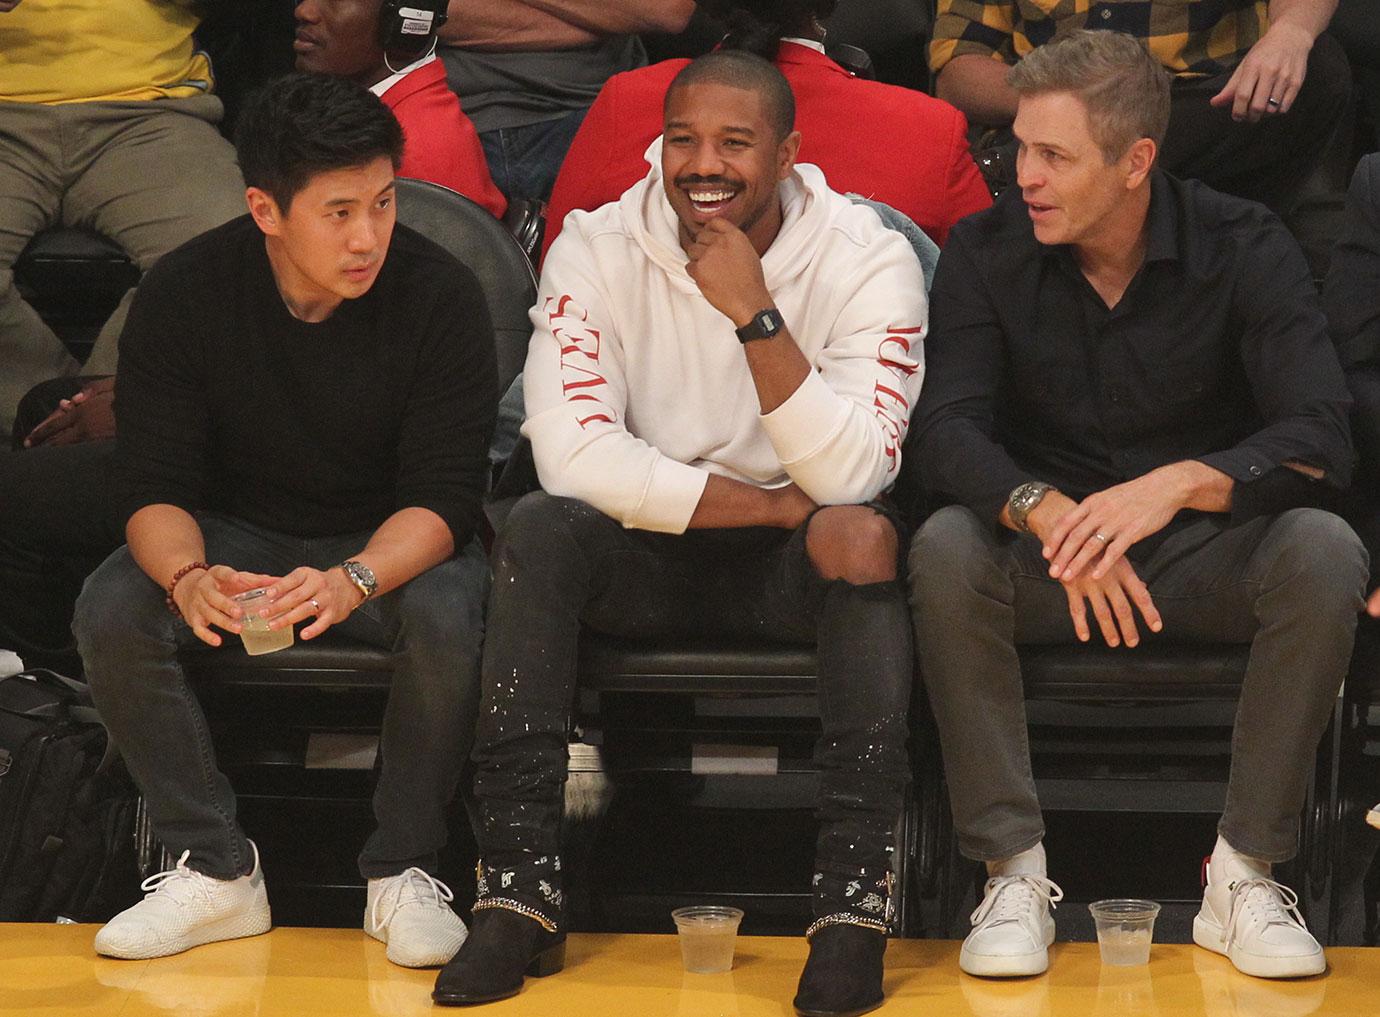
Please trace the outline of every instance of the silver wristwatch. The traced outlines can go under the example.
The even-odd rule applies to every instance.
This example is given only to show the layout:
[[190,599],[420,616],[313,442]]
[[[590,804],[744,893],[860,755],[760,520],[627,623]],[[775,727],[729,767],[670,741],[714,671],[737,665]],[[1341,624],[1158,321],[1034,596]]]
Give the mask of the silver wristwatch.
[[1039,481],[1030,481],[1022,484],[1015,488],[1009,496],[1007,504],[1008,514],[1013,525],[1022,532],[1031,533],[1027,520],[1029,515],[1040,503],[1047,494],[1056,490],[1051,484]]
[[349,560],[338,565],[361,593],[364,600],[368,600],[376,591],[377,587],[376,577],[370,568],[359,561]]

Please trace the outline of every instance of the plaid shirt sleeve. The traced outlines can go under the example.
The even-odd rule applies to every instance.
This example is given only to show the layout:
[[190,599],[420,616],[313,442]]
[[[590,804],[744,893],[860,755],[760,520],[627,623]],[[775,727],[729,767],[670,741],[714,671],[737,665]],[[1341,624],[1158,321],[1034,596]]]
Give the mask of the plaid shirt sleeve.
[[1014,0],[939,0],[929,51],[930,69],[935,74],[955,56],[974,54],[1012,64],[1017,60],[1014,39],[1016,13]]
[[1013,64],[1032,49],[1083,28],[1097,28],[1127,33],[1143,41],[1172,75],[1190,78],[1211,77],[1232,69],[1263,35],[1268,25],[1268,0],[1103,0],[1045,0],[1018,10],[1015,0],[939,0],[929,53],[931,70],[936,73],[957,55],[975,54]]

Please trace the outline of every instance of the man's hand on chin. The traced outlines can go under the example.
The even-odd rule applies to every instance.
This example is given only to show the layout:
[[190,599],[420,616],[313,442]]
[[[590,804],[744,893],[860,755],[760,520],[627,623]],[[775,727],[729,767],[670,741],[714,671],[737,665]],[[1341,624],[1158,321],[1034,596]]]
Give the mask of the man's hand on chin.
[[772,306],[774,302],[766,286],[760,257],[745,233],[727,220],[716,218],[706,223],[695,236],[688,249],[689,261],[687,271],[709,303],[733,321],[736,328],[749,323],[757,313]]

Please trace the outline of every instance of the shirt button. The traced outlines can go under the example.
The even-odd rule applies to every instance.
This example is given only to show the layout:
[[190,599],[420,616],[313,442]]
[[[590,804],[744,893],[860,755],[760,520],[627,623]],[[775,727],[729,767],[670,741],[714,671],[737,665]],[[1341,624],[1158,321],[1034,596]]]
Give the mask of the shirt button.
[[1109,8],[1105,8],[1101,11],[1100,15],[1103,20],[1110,20],[1112,16],[1112,12]]
[[1259,466],[1250,466],[1249,471],[1252,475],[1257,477],[1262,475],[1263,471]]

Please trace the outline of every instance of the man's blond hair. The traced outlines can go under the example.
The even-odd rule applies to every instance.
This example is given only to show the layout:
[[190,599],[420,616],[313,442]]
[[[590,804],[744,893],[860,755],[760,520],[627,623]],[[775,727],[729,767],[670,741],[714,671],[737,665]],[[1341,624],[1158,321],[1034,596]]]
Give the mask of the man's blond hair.
[[1064,91],[1076,95],[1087,109],[1092,133],[1108,164],[1116,162],[1139,138],[1150,138],[1159,148],[1168,126],[1170,111],[1170,75],[1139,39],[1122,33],[1098,30],[1078,30],[1063,38],[1034,49],[1012,68],[1007,79],[1011,88],[1022,96]]

